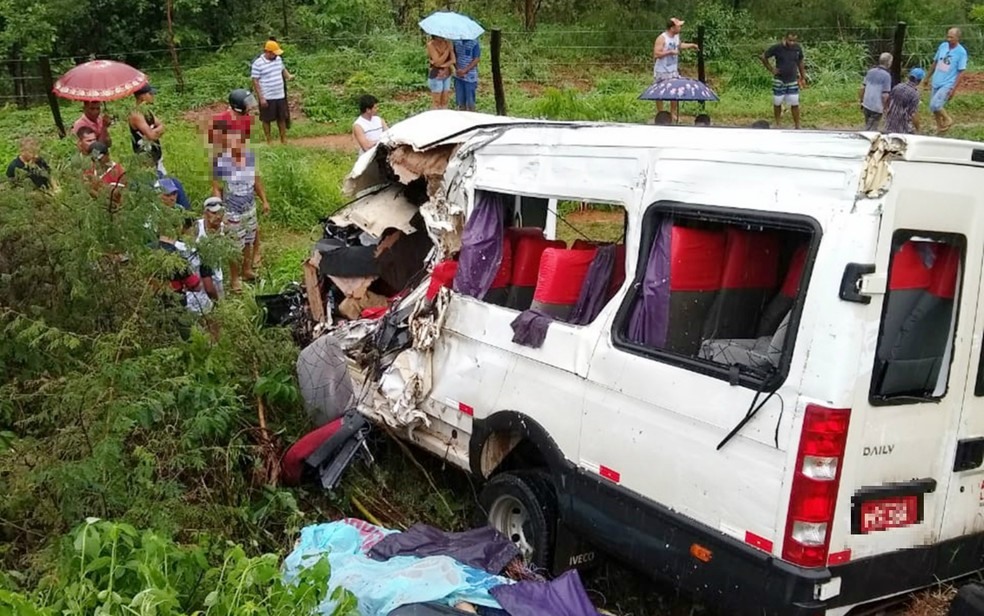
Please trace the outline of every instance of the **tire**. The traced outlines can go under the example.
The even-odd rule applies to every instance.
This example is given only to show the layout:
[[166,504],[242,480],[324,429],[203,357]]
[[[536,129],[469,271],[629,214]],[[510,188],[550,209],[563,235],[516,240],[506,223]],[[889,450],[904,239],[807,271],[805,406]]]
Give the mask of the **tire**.
[[494,476],[485,484],[479,496],[479,523],[491,526],[509,538],[516,544],[527,563],[536,568],[548,569],[552,565],[557,517],[557,500],[550,476],[545,471],[528,471],[506,472]]

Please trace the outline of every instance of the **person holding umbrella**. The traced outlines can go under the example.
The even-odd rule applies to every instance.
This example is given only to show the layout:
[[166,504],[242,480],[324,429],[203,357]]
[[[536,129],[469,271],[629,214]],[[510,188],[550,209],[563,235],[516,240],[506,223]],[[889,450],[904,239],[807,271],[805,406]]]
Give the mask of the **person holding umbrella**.
[[454,65],[454,80],[457,109],[475,111],[478,81],[478,66],[481,56],[481,48],[477,39],[485,30],[475,21],[463,15],[449,11],[437,11],[419,22],[420,27],[429,35],[453,41]]
[[451,72],[456,66],[456,58],[453,45],[448,39],[436,36],[432,36],[426,47],[429,62],[428,83],[432,98],[432,109],[439,109],[447,108],[451,85]]
[[[668,20],[666,30],[657,37],[654,43],[653,56],[654,66],[653,71],[654,83],[679,78],[679,54],[681,50],[698,49],[698,45],[693,43],[680,43],[680,33],[685,22],[675,17]],[[673,99],[670,106],[674,123],[679,121],[679,102]],[[663,100],[656,100],[657,112],[663,111]]]

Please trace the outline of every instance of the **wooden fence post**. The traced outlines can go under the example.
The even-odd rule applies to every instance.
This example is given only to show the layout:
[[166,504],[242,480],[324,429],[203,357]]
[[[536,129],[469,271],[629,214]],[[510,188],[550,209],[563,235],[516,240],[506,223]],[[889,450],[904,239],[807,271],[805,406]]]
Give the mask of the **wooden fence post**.
[[173,24],[173,0],[166,0],[167,36],[167,42],[172,62],[172,66],[176,81],[176,88],[179,93],[185,91],[185,85],[176,47]]
[[[698,80],[701,82],[706,84],[705,60],[705,26],[702,24],[697,27],[697,43],[698,47],[697,54],[697,62]],[[705,102],[701,100],[700,105],[701,112],[705,109]]]
[[491,32],[491,65],[496,111],[497,115],[506,115],[507,111],[501,69],[501,37],[502,33],[500,29],[493,29]]
[[59,133],[60,138],[66,137],[66,131],[60,111],[59,102],[53,91],[54,83],[51,71],[49,58],[46,56],[41,56],[39,61],[42,80],[46,93],[48,102],[51,109],[54,121]]
[[902,78],[902,71],[904,44],[907,26],[906,22],[899,21],[896,26],[893,43],[893,60],[891,70],[892,80],[893,86],[899,84]]

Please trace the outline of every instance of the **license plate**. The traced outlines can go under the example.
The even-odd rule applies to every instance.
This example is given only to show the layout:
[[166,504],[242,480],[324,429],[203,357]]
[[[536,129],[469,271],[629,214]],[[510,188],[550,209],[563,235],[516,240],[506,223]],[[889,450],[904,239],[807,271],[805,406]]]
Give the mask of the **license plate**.
[[860,522],[860,529],[862,534],[886,530],[892,528],[908,526],[919,522],[919,496],[912,495],[865,501],[861,503]]

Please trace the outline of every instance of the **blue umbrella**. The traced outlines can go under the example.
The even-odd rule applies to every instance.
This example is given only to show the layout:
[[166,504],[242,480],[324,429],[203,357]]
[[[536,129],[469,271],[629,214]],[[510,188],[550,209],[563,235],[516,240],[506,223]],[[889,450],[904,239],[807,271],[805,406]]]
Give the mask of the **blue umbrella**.
[[703,83],[697,80],[685,78],[675,78],[656,82],[648,88],[639,96],[639,100],[666,101],[719,101],[718,96]]
[[437,11],[419,22],[419,26],[428,34],[451,40],[469,40],[476,39],[486,31],[479,24],[467,16],[452,11]]

